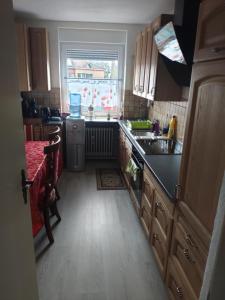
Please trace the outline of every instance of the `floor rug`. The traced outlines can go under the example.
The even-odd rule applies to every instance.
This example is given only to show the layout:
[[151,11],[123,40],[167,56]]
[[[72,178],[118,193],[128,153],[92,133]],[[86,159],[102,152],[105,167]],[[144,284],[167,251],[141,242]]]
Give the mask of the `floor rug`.
[[96,169],[97,189],[100,190],[121,190],[126,189],[126,187],[124,179],[120,169],[118,168],[108,168],[106,169],[102,168],[100,169]]

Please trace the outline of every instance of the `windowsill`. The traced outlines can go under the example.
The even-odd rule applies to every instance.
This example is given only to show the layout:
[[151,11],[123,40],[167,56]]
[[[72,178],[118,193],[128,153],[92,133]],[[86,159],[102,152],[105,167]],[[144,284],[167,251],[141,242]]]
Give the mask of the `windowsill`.
[[85,117],[85,121],[90,122],[116,122],[119,120],[117,119],[113,119],[113,117],[109,119],[108,121],[106,117],[96,117],[91,119],[90,117]]

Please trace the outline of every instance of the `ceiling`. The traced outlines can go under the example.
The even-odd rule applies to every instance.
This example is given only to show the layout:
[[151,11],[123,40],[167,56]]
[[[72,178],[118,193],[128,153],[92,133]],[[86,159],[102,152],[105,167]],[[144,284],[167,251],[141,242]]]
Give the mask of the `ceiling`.
[[16,11],[16,15],[23,17],[49,20],[72,21],[96,22],[113,23],[145,24],[147,24],[160,14],[165,13],[172,13],[174,8],[174,0],[28,0],[13,0],[14,10]]

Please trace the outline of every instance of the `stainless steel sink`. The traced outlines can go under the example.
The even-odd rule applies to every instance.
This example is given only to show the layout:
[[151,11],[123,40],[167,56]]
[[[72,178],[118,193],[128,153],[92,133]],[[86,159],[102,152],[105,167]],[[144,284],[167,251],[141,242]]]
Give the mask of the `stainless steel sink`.
[[157,140],[170,140],[165,136],[156,136],[153,132],[144,130],[132,130],[131,133],[133,135],[134,139],[139,140],[154,140],[152,141]]
[[144,154],[151,155],[156,155],[160,154],[161,155],[180,154],[182,153],[182,147],[179,142],[174,141],[170,140],[154,140],[138,139],[137,142],[141,148],[144,153]]

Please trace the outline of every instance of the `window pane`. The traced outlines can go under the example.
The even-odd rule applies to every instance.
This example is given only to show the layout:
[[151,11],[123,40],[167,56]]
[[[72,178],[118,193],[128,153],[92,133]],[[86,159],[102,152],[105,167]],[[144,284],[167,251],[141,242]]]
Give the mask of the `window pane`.
[[99,60],[80,60],[69,58],[67,58],[67,80],[68,102],[69,104],[70,94],[76,93],[81,95],[81,111],[82,115],[88,115],[88,108],[91,103],[94,108],[95,115],[106,116],[109,111],[111,115],[117,115],[119,111],[120,103],[120,82],[118,79],[118,60],[107,61]]

